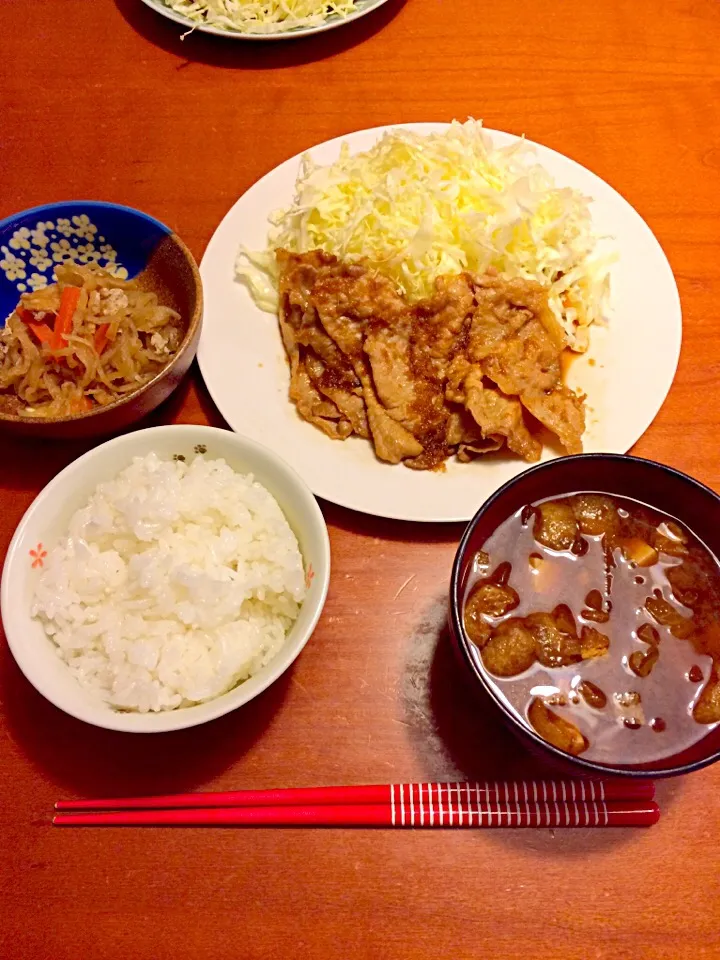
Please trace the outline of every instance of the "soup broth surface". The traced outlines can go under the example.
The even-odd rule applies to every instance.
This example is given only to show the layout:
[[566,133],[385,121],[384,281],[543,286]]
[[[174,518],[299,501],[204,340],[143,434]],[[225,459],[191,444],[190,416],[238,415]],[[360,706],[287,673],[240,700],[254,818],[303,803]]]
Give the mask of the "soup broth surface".
[[477,662],[506,703],[528,725],[557,747],[600,763],[638,764],[672,756],[701,739],[720,721],[720,629],[715,618],[720,612],[720,569],[717,559],[697,537],[676,521],[636,501],[594,493],[580,493],[530,504],[499,525],[477,555],[464,600],[465,631],[477,648]]

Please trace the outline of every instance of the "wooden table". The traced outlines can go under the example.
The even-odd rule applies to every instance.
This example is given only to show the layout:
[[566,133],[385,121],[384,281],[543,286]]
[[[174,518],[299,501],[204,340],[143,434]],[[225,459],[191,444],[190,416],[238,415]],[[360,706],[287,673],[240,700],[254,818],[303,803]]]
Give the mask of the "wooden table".
[[[52,804],[59,796],[512,775],[527,768],[527,757],[467,695],[443,635],[445,595],[459,527],[419,527],[375,520],[325,504],[333,551],[333,580],[322,623],[293,670],[249,706],[204,728],[156,737],[123,736],[84,726],[47,704],[21,676],[4,643],[0,651],[0,951],[3,960],[143,960],[299,958],[552,958],[720,956],[720,891],[716,831],[720,818],[720,766],[659,787],[664,819],[650,831],[528,831],[413,833],[382,831],[58,831],[48,825]],[[217,223],[236,198],[267,170],[304,147],[358,128],[395,122],[482,117],[489,126],[527,135],[587,165],[623,193],[648,221],[669,255],[681,292],[686,325],[682,360],[670,397],[635,452],[675,465],[720,490],[720,319],[718,312],[720,17],[715,0],[499,0],[393,0],[357,25],[316,39],[264,46],[188,37],[135,0],[6,0],[1,6],[0,216],[49,200],[94,197],[131,204],[174,226],[199,258]],[[2,443],[0,458],[0,557],[23,512],[46,481],[82,450],[76,445]],[[221,423],[196,373],[155,421]]]

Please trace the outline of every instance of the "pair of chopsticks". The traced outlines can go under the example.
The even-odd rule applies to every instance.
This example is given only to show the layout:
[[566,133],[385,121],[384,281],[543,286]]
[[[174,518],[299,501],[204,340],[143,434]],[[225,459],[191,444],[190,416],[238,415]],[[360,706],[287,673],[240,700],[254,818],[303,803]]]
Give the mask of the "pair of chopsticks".
[[196,793],[140,798],[58,801],[53,823],[60,826],[299,826],[454,827],[573,827],[648,826],[657,822],[659,815],[652,782],[546,780],[542,781],[398,784],[238,791],[219,793]]

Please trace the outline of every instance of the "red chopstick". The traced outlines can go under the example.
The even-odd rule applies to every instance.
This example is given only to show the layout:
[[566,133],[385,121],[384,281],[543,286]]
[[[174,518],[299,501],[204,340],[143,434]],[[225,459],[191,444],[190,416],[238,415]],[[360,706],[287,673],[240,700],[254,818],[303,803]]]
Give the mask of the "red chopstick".
[[400,806],[396,804],[274,806],[260,807],[134,810],[57,815],[52,822],[60,826],[316,826],[428,828],[551,827],[605,827],[650,826],[659,819],[659,807],[652,801],[579,802],[545,801],[535,803],[515,802],[459,802],[452,797],[438,805],[409,800]]
[[580,780],[542,781],[493,781],[466,783],[436,783],[342,786],[194,793],[138,798],[131,797],[106,799],[58,801],[55,806],[57,810],[102,810],[262,806],[384,804],[400,803],[406,797],[438,802],[444,795],[507,802],[571,802],[629,800],[653,800],[654,784],[650,781],[602,781]]

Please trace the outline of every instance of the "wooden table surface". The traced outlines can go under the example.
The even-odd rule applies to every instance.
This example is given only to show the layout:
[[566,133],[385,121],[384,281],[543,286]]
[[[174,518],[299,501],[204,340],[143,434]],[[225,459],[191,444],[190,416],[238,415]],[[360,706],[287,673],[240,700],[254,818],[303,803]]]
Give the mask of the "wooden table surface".
[[[0,651],[0,956],[5,960],[145,960],[299,958],[595,958],[720,956],[720,891],[716,831],[720,822],[720,766],[659,786],[663,820],[649,831],[483,832],[120,830],[63,832],[48,825],[52,804],[59,796],[499,776],[530,770],[522,750],[466,692],[442,631],[449,569],[461,528],[401,525],[323,505],[331,533],[334,573],[322,623],[293,669],[250,705],[203,728],[156,737],[126,736],[94,729],[59,713],[22,678],[3,641]],[[305,147],[358,128],[397,122],[479,117],[492,127],[525,134],[587,165],[623,193],[649,222],[669,256],[682,296],[685,332],[681,364],[668,400],[635,452],[675,465],[720,490],[720,344],[718,231],[720,227],[720,10],[715,0],[394,0],[356,25],[310,40],[255,46],[196,35],[180,41],[178,29],[134,0],[6,0],[0,6],[0,216],[43,202],[88,197],[131,204],[174,226],[199,259],[217,223],[235,199],[265,172]],[[3,442],[0,455],[0,559],[23,512],[43,485],[82,450],[81,446]],[[196,372],[154,422],[221,423]]]

